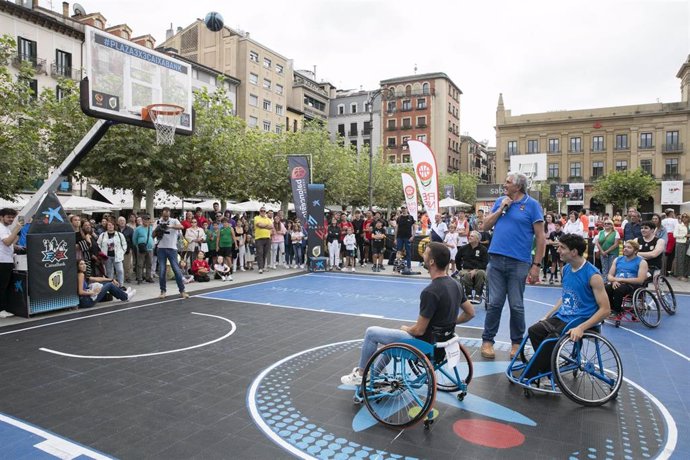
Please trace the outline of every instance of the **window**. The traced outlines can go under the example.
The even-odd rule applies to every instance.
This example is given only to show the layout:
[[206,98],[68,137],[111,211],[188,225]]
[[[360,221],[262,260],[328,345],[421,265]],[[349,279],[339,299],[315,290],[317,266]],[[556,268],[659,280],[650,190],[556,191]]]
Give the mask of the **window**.
[[421,117],[417,117],[417,127],[420,128],[424,128],[427,126],[426,121],[426,116],[419,116]]
[[571,162],[570,165],[570,176],[573,177],[582,177],[582,173],[581,164],[580,162]]
[[256,95],[250,94],[249,97],[249,105],[254,107],[258,107],[258,96]]
[[538,153],[538,140],[528,140],[527,143],[527,153],[530,154]]
[[396,102],[394,101],[388,101],[387,104],[387,111],[388,113],[392,113],[396,111]]
[[263,88],[270,90],[272,85],[272,84],[271,80],[264,78],[263,81]]
[[350,144],[356,152],[358,149],[358,144],[357,140],[354,140],[350,141]]
[[367,149],[369,148],[371,144],[371,140],[369,139],[363,139],[363,146],[367,147]]
[[277,134],[281,134],[283,130],[283,129],[282,125],[276,125],[275,128],[275,133]]
[[666,131],[666,144],[664,147],[664,151],[676,151],[680,150],[679,135],[679,131]]
[[416,136],[416,139],[421,142],[426,143],[427,141],[427,135],[425,134],[420,134]]
[[396,163],[396,155],[388,155],[388,159],[389,163]]
[[592,151],[595,152],[603,152],[605,149],[604,141],[604,137],[602,136],[593,136],[592,139]]
[[409,163],[411,162],[410,155],[408,154],[403,154],[402,157],[402,163]]
[[371,103],[367,102],[365,102],[364,105],[364,112],[368,113],[372,111],[372,107]]
[[263,99],[263,109],[267,111],[271,111],[272,109],[272,104],[270,100]]
[[665,174],[678,174],[678,159],[666,159],[665,162]]
[[615,170],[618,171],[626,171],[628,168],[628,164],[627,160],[616,160],[615,165]]
[[402,121],[402,129],[410,129],[412,128],[411,119],[412,118],[403,118]]
[[57,75],[64,76],[70,78],[72,73],[72,58],[71,54],[61,50],[56,49],[55,68],[55,72]]
[[396,146],[396,137],[388,137],[387,140],[387,147],[391,148],[395,148]]
[[67,93],[64,89],[59,86],[61,85],[56,85],[56,91],[55,89],[56,99],[57,101],[61,101],[66,95]]
[[507,152],[510,156],[511,155],[517,154],[517,141],[508,141],[507,146]]
[[649,148],[653,148],[653,140],[652,133],[641,133],[640,136],[640,141],[639,148],[644,149]]
[[306,95],[305,95],[303,99],[303,104],[304,102],[305,107],[310,107],[320,111],[325,111],[325,103]]
[[370,135],[371,133],[371,123],[368,121],[364,121],[363,124],[363,135]]
[[358,104],[356,103],[351,103],[350,108],[350,113],[354,114],[357,113],[358,109]]
[[258,75],[253,73],[250,73],[249,77],[249,81],[251,84],[258,85]]
[[422,90],[423,94],[427,95],[430,94],[430,87],[429,83],[424,83],[422,86]]
[[284,68],[283,65],[277,64],[276,63],[275,68],[276,73],[281,74],[285,73],[284,72]]
[[417,101],[417,109],[419,110],[423,110],[427,108],[426,98],[418,98]]
[[19,60],[23,61],[27,61],[31,62],[35,66],[37,63],[37,42],[35,41],[29,40],[22,37],[18,37],[18,56]]
[[550,178],[554,178],[559,177],[559,164],[557,163],[549,163],[548,166],[548,177]]
[[592,177],[595,178],[599,178],[603,176],[604,172],[604,162],[602,161],[595,161],[593,162],[592,163]]
[[350,128],[349,135],[352,136],[356,136],[358,133],[358,126],[356,122],[354,123],[350,123]]
[[550,138],[552,139],[548,139],[548,153],[560,153],[560,143],[558,138]]
[[394,119],[389,119],[387,122],[387,130],[395,130],[396,128],[396,120]]
[[264,120],[263,123],[263,127],[264,131],[269,132],[270,132],[271,128],[271,122],[266,120]]
[[33,79],[19,78],[18,81],[25,85],[29,88],[30,92],[30,98],[35,100],[38,94],[38,83],[36,79]]
[[617,134],[616,137],[615,150],[625,150],[629,149],[628,139],[628,135],[626,134]]
[[404,150],[405,148],[405,151],[408,147],[408,141],[410,140],[410,136],[403,136],[401,140],[401,144]]
[[338,124],[338,134],[341,136],[345,136],[345,125],[343,124]]
[[249,127],[256,127],[258,124],[258,118],[253,116],[251,116],[249,117],[249,121],[248,123]]
[[402,101],[402,111],[408,111],[412,110],[412,106],[411,101],[412,100],[406,99]]
[[282,95],[284,91],[284,89],[283,85],[279,84],[276,84],[275,87],[275,91],[278,95]]
[[264,68],[269,69],[271,69],[272,64],[271,59],[267,58],[264,58],[263,60],[263,64]]
[[339,104],[337,107],[337,114],[339,115],[343,115],[344,113],[344,106],[343,104]]
[[653,172],[652,161],[651,159],[644,159],[640,160],[640,169],[647,174],[653,176]]
[[283,115],[283,106],[281,105],[276,104],[275,109],[275,111],[277,115]]
[[571,137],[570,140],[570,146],[569,151],[572,153],[582,153],[581,137]]
[[250,51],[249,56],[250,61],[259,63],[259,57],[258,53],[254,51]]

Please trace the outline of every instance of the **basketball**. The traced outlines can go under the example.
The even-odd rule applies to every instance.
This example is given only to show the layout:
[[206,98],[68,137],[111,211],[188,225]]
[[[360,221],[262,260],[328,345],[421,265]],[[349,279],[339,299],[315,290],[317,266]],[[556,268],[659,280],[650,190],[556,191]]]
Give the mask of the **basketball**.
[[223,18],[221,14],[217,12],[209,12],[206,16],[204,21],[207,28],[213,32],[217,32],[221,30],[224,25]]

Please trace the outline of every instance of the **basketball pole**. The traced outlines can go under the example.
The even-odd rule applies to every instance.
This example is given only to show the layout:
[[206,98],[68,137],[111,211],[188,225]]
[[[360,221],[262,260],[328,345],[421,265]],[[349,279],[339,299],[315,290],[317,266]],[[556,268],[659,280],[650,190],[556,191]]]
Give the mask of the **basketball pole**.
[[25,218],[34,214],[38,205],[46,193],[56,190],[63,177],[67,176],[72,173],[82,160],[95,146],[103,137],[109,128],[115,122],[102,119],[99,119],[82,139],[79,143],[53,172],[49,177],[21,210],[19,216]]

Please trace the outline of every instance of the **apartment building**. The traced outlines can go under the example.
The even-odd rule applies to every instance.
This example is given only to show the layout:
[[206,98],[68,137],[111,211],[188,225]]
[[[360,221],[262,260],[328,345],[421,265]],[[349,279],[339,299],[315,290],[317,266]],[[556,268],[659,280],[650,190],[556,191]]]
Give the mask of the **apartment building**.
[[303,119],[308,121],[315,120],[323,124],[327,121],[329,114],[330,99],[335,92],[335,87],[328,82],[317,82],[314,72],[307,70],[292,70],[293,80],[287,106],[302,112]]
[[494,177],[492,173],[495,169],[495,157],[490,150],[486,142],[481,142],[477,141],[470,136],[463,135],[461,138],[461,145],[460,149],[461,153],[460,172],[468,173],[478,178],[480,183],[484,184],[491,183]]
[[382,117],[384,156],[389,163],[409,163],[410,159],[407,141],[413,139],[426,143],[434,153],[439,171],[453,174],[460,170],[460,96],[462,92],[454,82],[444,73],[429,73],[388,79],[380,82],[382,94]]
[[[592,200],[593,183],[608,172],[640,168],[659,181],[683,180],[686,184],[690,165],[687,160],[686,143],[690,134],[690,55],[675,76],[681,80],[681,102],[658,103],[515,115],[505,108],[503,96],[499,96],[496,116],[497,176],[499,183],[509,170],[511,156],[535,153],[547,153],[548,181],[556,183],[585,182],[585,207],[601,209],[605,204]],[[639,204],[644,212],[658,212],[665,207],[661,202],[661,182],[650,200]],[[690,201],[690,191],[685,187],[683,201]]]
[[328,122],[328,128],[333,140],[340,138],[345,142],[350,144],[359,155],[363,151],[369,151],[378,154],[381,143],[381,98],[380,91],[349,90],[347,91],[337,91],[334,99],[331,100]]

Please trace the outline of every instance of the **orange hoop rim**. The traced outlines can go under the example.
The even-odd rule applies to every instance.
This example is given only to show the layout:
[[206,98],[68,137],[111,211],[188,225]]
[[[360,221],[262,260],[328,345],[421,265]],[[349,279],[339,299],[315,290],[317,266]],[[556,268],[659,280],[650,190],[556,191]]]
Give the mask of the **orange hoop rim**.
[[172,104],[158,103],[160,104],[151,104],[147,106],[142,109],[142,117],[143,119],[151,121],[151,115],[158,116],[162,115],[165,116],[170,116],[179,115],[184,112],[184,107],[178,105]]

